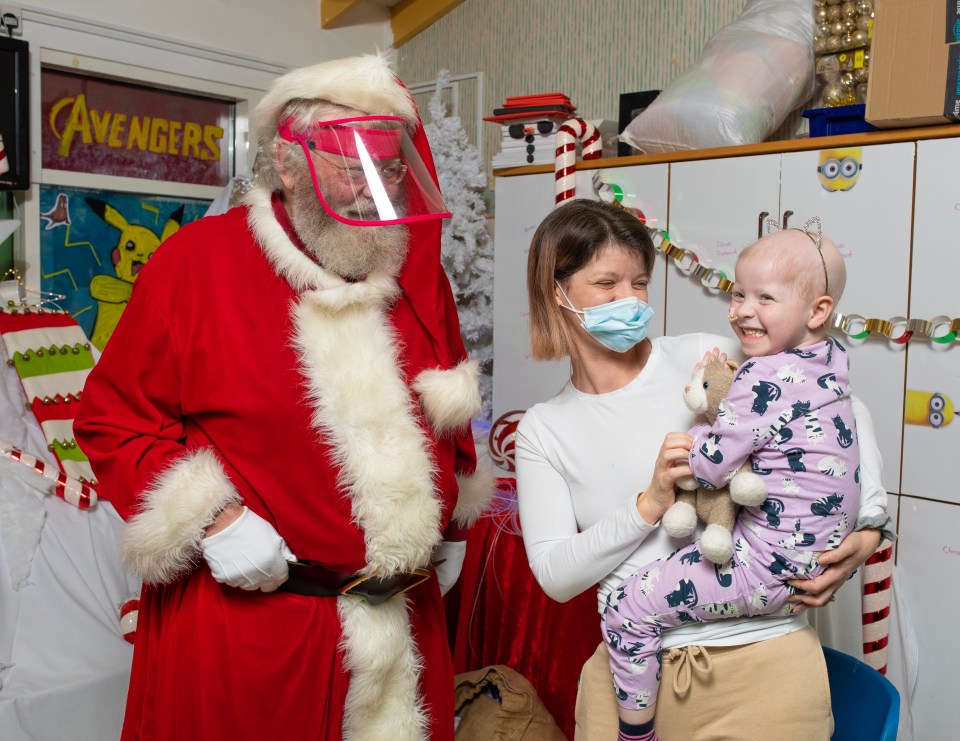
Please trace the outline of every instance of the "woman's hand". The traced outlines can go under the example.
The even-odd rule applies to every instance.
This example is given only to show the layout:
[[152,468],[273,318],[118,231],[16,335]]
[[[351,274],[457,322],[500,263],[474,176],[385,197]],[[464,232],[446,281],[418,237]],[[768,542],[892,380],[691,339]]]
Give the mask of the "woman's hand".
[[812,580],[796,579],[788,582],[791,586],[805,591],[805,594],[797,594],[790,597],[789,601],[799,603],[796,612],[807,607],[821,607],[831,601],[835,593],[878,547],[881,539],[880,531],[872,529],[851,532],[836,549],[823,552],[819,557],[820,564],[826,567],[822,574]]
[[655,525],[675,500],[674,484],[680,478],[692,475],[688,462],[692,438],[683,432],[673,432],[666,435],[655,464],[653,478],[649,485],[638,497],[637,508],[640,515],[648,524]]

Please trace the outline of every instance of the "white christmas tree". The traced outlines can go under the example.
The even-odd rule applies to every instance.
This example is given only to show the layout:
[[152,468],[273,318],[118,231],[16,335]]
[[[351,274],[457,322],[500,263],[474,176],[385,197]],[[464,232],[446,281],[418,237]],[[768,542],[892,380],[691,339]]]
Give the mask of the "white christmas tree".
[[444,221],[442,230],[441,261],[452,284],[457,303],[462,335],[469,356],[479,362],[481,371],[480,380],[484,419],[490,420],[492,412],[493,321],[492,310],[493,280],[493,246],[486,222],[486,207],[482,197],[487,181],[478,150],[470,142],[458,116],[449,116],[442,100],[442,91],[449,83],[449,72],[442,69],[438,75],[436,90],[428,105],[431,121],[424,125],[434,158],[444,203],[453,216]]

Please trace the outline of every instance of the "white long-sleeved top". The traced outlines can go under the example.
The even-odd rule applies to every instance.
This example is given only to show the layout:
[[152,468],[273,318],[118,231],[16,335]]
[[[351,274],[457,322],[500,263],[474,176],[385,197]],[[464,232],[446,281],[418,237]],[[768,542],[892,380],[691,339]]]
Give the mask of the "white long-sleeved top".
[[[740,352],[735,340],[705,333],[652,339],[652,351],[644,368],[635,379],[619,390],[602,394],[584,394],[568,382],[557,396],[526,411],[519,424],[515,449],[520,519],[528,559],[536,580],[550,597],[563,603],[599,582],[598,601],[602,610],[608,591],[643,565],[671,553],[688,543],[670,537],[658,526],[645,523],[635,507],[639,492],[651,481],[657,453],[667,432],[689,430],[696,417],[684,404],[681,395],[697,362],[714,346],[737,358]],[[787,634],[808,624],[802,613],[791,616],[735,619],[694,624],[664,632],[665,649],[690,645],[738,645]],[[860,520],[885,517],[887,494],[880,482],[882,465],[870,413],[855,396],[853,401],[861,453],[861,495]]]

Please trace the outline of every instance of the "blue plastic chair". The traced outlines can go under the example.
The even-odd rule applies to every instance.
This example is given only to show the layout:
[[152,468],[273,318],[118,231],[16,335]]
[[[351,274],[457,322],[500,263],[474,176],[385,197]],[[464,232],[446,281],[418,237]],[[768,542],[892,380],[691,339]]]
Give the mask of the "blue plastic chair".
[[823,647],[829,680],[834,720],[834,731],[831,741],[895,741],[898,727],[900,698],[897,690],[887,678],[863,662],[851,656],[827,647]]

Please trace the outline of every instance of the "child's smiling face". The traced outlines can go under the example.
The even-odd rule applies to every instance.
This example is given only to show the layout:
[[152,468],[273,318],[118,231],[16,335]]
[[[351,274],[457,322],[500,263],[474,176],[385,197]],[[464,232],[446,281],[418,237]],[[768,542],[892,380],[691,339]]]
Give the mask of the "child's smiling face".
[[[814,316],[815,300],[800,294],[795,277],[779,270],[766,251],[752,253],[738,261],[728,317],[745,356],[752,357],[771,355],[790,349],[817,343],[823,339],[822,326],[810,327]],[[809,240],[798,232],[800,239],[807,240],[808,244],[799,246],[810,249]]]

